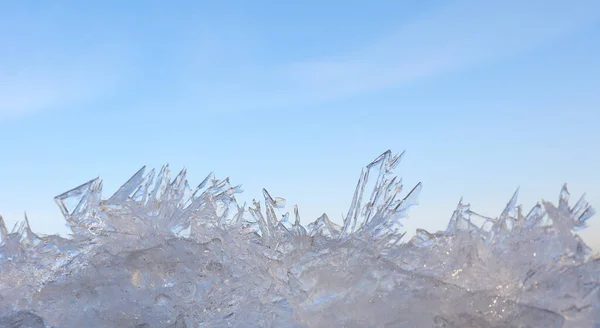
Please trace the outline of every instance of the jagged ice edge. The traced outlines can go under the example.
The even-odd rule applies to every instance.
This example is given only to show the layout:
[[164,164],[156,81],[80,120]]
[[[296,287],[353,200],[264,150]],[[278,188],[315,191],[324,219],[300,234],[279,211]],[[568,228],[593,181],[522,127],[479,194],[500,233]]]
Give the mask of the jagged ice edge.
[[[401,220],[406,217],[408,209],[416,204],[422,186],[420,182],[404,196],[400,197],[403,186],[402,181],[394,172],[404,154],[393,154],[388,150],[378,157],[361,171],[351,204],[342,226],[337,225],[324,214],[313,222],[304,227],[300,222],[298,207],[294,205],[294,221],[291,223],[289,212],[281,215],[279,210],[285,206],[285,199],[272,196],[263,188],[264,212],[259,201],[253,200],[252,206],[238,204],[234,195],[243,192],[240,185],[232,186],[228,178],[219,181],[212,172],[193,190],[189,186],[185,168],[171,181],[169,165],[164,165],[156,176],[154,168],[147,173],[145,165],[138,171],[109,198],[102,201],[102,180],[95,178],[54,198],[71,230],[73,239],[87,239],[113,232],[118,232],[124,222],[113,222],[103,214],[103,207],[117,207],[121,204],[127,204],[138,217],[145,219],[144,229],[130,231],[139,234],[157,234],[172,233],[175,237],[186,238],[190,236],[194,224],[201,224],[220,229],[237,229],[246,233],[255,233],[260,236],[264,244],[277,250],[281,244],[296,243],[309,237],[327,241],[341,241],[353,238],[368,239],[380,246],[382,252],[401,243],[405,233],[401,228]],[[443,234],[449,236],[463,232],[474,234],[490,245],[500,245],[515,231],[538,228],[550,229],[557,234],[570,234],[585,227],[586,221],[596,213],[585,199],[585,194],[571,209],[568,204],[570,196],[565,183],[561,189],[558,206],[544,201],[535,205],[527,215],[522,215],[522,206],[516,205],[518,188],[498,218],[485,217],[470,210],[470,205],[460,201]],[[0,244],[6,253],[0,259],[22,251],[22,246],[31,246],[40,243],[40,238],[31,229],[26,215],[22,222],[17,222],[9,234],[3,219],[0,215]],[[419,229],[413,243],[426,242],[434,235]]]

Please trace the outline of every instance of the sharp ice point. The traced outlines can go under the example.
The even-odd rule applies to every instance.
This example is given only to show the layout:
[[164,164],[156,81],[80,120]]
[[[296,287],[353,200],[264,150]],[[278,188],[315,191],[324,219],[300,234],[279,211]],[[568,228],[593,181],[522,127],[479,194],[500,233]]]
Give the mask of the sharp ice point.
[[402,225],[423,186],[420,182],[406,193],[394,170],[404,153],[395,156],[388,150],[362,169],[347,215],[342,214],[342,226],[330,220],[325,213],[304,228],[300,221],[298,205],[293,207],[294,221],[284,209],[285,199],[263,190],[264,207],[257,200],[239,206],[234,195],[242,188],[210,173],[193,191],[189,187],[186,167],[171,179],[168,163],[157,173],[142,167],[107,200],[102,199],[102,180],[95,178],[54,198],[73,232],[71,239],[33,234],[26,213],[9,234],[0,215],[0,326],[69,327],[200,327],[252,326],[280,327],[404,326],[411,327],[494,327],[517,326],[542,327],[588,327],[600,325],[600,303],[589,302],[600,287],[600,262],[592,258],[590,249],[575,233],[595,212],[583,197],[571,209],[566,183],[561,190],[558,207],[546,201],[537,204],[523,220],[517,188],[498,220],[476,214],[461,197],[445,231],[432,233],[419,229],[416,236],[405,242],[406,230]]

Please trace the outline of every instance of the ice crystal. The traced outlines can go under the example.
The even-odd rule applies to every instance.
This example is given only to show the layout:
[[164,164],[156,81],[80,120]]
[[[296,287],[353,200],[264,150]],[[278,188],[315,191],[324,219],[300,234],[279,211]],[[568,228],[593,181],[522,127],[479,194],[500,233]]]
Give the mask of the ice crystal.
[[571,208],[566,185],[561,190],[558,206],[542,201],[524,216],[515,193],[500,216],[492,219],[475,213],[461,200],[445,231],[432,233],[420,229],[412,239],[405,240],[401,221],[416,202],[421,184],[402,194],[403,184],[394,171],[402,156],[386,152],[364,168],[342,227],[324,215],[304,228],[296,206],[292,214],[281,212],[286,201],[263,190],[264,202],[254,201],[251,206],[237,204],[235,195],[242,191],[227,179],[219,180],[212,173],[194,189],[189,187],[185,169],[172,179],[167,165],[157,173],[142,168],[111,197],[102,200],[102,181],[96,178],[55,198],[72,232],[71,238],[37,235],[31,230],[27,218],[9,232],[0,218],[0,327],[10,327],[415,327],[600,327],[600,261],[575,233],[595,212],[583,198]]

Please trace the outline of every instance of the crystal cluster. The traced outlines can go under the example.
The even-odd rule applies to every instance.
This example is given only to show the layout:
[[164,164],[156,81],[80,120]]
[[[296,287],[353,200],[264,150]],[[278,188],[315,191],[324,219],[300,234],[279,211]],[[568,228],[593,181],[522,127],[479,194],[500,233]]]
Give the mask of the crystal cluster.
[[583,227],[594,211],[583,198],[570,208],[567,187],[561,190],[558,206],[543,201],[525,215],[516,202],[516,192],[498,219],[486,217],[472,211],[461,200],[445,231],[432,233],[419,229],[413,239],[405,240],[401,221],[416,202],[421,184],[404,194],[402,183],[394,171],[402,156],[387,151],[370,164],[362,172],[342,227],[324,215],[306,226],[301,225],[298,210],[283,214],[285,200],[263,191],[264,203],[254,201],[251,206],[237,204],[235,196],[242,188],[210,175],[195,189],[189,187],[185,170],[172,179],[167,165],[158,172],[141,169],[110,198],[102,199],[102,180],[94,179],[55,198],[72,232],[71,238],[35,235],[26,219],[9,232],[0,218],[0,327],[417,327],[600,327],[600,261],[574,232]]

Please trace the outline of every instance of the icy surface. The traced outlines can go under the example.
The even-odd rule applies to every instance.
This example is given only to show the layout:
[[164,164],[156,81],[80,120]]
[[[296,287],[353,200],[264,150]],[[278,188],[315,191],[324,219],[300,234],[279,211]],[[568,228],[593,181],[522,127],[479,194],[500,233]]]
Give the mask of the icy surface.
[[141,169],[113,195],[104,201],[101,196],[102,182],[96,178],[55,198],[73,234],[71,238],[35,235],[26,219],[9,232],[0,218],[0,327],[421,327],[600,327],[600,259],[592,257],[590,248],[573,232],[583,227],[594,211],[583,198],[571,207],[567,189],[563,186],[557,206],[543,201],[526,214],[517,204],[517,192],[498,218],[489,218],[470,211],[470,206],[460,202],[444,232],[431,233],[421,230],[410,240],[403,239],[402,219],[416,202],[421,184],[404,193],[401,181],[393,172],[402,157],[386,151],[362,171],[350,208],[341,227],[324,215],[306,226],[301,225],[297,208],[284,214],[285,200],[263,191],[264,201],[240,206],[234,197],[241,189],[211,174],[195,189],[189,187],[184,170],[172,179],[167,165],[158,172]]

